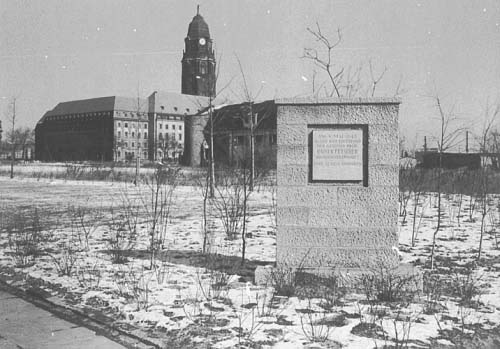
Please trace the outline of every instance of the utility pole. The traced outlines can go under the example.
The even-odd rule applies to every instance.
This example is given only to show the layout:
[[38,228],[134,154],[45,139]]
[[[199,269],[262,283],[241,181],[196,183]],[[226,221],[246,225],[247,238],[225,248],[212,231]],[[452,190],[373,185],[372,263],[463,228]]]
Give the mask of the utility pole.
[[212,99],[212,94],[210,90],[209,95],[209,110],[210,132],[210,174],[209,178],[210,182],[210,198],[214,198],[215,193],[214,193],[215,172],[214,149],[214,137],[213,133],[214,131],[213,126],[213,122]]
[[465,145],[466,153],[469,153],[469,133],[470,132],[466,131],[466,143]]
[[250,122],[251,120],[250,129],[250,140],[251,162],[251,166],[250,181],[249,190],[252,192],[254,188],[255,168],[255,136],[254,134],[256,122],[254,119],[253,107],[253,103],[252,100],[249,104],[250,108]]
[[14,135],[15,130],[16,110],[16,97],[13,97],[12,104],[11,126],[11,163],[10,174],[10,178],[13,179],[14,175],[13,176],[15,153],[15,133]]

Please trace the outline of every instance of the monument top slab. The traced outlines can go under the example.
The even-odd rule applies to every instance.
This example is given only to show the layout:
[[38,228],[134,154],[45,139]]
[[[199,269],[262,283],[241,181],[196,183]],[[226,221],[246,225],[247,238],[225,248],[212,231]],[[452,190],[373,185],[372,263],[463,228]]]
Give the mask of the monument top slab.
[[353,105],[380,104],[401,104],[402,101],[401,98],[395,97],[387,97],[351,98],[343,97],[339,98],[335,97],[299,97],[297,98],[286,98],[278,99],[274,102],[278,105],[291,105],[296,104],[301,105],[316,104],[314,105],[329,104],[349,104]]

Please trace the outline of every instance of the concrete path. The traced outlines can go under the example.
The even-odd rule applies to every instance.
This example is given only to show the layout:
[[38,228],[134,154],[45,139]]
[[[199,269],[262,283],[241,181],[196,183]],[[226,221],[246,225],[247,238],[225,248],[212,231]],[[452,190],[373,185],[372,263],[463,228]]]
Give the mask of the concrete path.
[[58,318],[49,312],[39,308],[32,304],[18,297],[0,290],[0,349],[37,349],[46,348],[55,349],[62,348],[66,349],[89,348],[93,349],[96,348],[111,349],[126,348],[105,337],[97,335],[93,331],[86,328]]

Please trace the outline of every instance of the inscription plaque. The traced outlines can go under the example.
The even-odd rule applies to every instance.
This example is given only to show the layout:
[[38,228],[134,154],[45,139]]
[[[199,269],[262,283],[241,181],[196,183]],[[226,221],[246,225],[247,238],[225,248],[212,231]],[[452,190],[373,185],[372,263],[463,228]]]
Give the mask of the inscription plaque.
[[312,180],[341,181],[363,181],[363,129],[338,129],[318,130],[312,130]]

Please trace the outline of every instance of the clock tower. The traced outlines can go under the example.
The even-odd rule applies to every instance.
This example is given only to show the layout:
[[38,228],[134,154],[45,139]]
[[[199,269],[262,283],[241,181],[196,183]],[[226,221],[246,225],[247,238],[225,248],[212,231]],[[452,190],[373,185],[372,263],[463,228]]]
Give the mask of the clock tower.
[[185,39],[185,47],[182,60],[182,86],[181,93],[184,94],[215,97],[216,85],[216,73],[215,75],[216,63],[208,26],[204,19],[199,13],[199,4],[196,13],[189,25],[187,37]]

